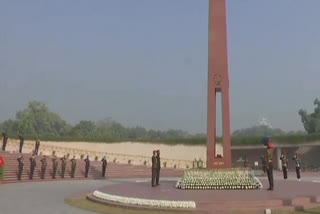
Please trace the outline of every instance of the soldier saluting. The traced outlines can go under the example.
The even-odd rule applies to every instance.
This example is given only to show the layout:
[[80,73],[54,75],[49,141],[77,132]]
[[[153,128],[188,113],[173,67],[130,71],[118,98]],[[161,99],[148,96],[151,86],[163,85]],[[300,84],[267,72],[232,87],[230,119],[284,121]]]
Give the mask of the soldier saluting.
[[297,153],[295,153],[293,158],[291,158],[295,161],[296,167],[296,173],[298,181],[300,181],[301,175],[301,161],[298,157]]
[[90,166],[90,162],[89,157],[88,155],[84,161],[85,161],[85,176],[87,179],[89,170]]
[[155,187],[156,185],[155,180],[156,182],[157,168],[157,152],[155,151],[153,151],[152,162],[152,177],[151,181],[152,187]]
[[56,156],[53,156],[52,161],[53,165],[52,174],[52,178],[55,179],[56,174],[58,166],[58,162]]
[[280,156],[281,164],[282,162],[282,167],[283,175],[284,179],[287,179],[288,171],[288,161],[287,157],[283,154]]
[[41,167],[41,179],[45,179],[45,173],[47,165],[47,160],[45,154],[41,160],[41,164],[42,162]]
[[24,138],[23,133],[20,133],[19,137],[20,141],[19,148],[19,153],[22,153],[22,150],[24,142]]
[[71,161],[71,178],[74,178],[76,167],[76,160],[74,155],[73,158],[69,161]]
[[22,155],[19,155],[19,158],[17,159],[18,163],[18,180],[21,180],[23,170],[24,166],[24,159]]
[[36,161],[34,153],[31,158],[30,156],[29,162],[30,160],[30,169],[29,178],[32,179],[33,179],[34,172],[36,165]]
[[40,141],[38,137],[36,138],[35,147],[35,154],[38,155],[38,151],[40,146]]
[[64,177],[66,166],[67,162],[66,164],[66,158],[64,154],[63,158],[59,159],[61,160],[61,178],[65,178]]
[[267,147],[266,154],[266,167],[268,178],[269,183],[269,187],[268,190],[273,190],[274,188],[273,170],[273,147],[274,147],[272,142],[269,142]]
[[107,161],[106,156],[104,156],[101,161],[102,161],[102,177],[106,177],[105,176],[107,165]]
[[3,132],[2,135],[3,138],[2,151],[5,151],[8,139],[7,132]]

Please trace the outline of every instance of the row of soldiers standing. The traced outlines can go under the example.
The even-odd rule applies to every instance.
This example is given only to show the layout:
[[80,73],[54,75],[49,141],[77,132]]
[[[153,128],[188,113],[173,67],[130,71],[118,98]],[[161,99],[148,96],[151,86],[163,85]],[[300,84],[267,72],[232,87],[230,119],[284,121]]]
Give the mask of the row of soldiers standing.
[[[265,156],[261,156],[263,169],[264,173],[266,170],[267,174],[269,183],[269,187],[268,190],[273,190],[274,188],[273,168],[273,156],[274,146],[272,142],[269,142],[269,139],[267,139],[267,144],[266,142],[267,147]],[[283,154],[280,157],[280,159],[282,163],[282,167],[283,175],[284,179],[287,179],[288,175],[288,161],[287,157]],[[296,170],[297,178],[300,182],[301,174],[301,170],[300,165],[301,167],[301,161],[298,156],[297,153],[295,153],[292,159],[295,161],[296,165]]]
[[[29,179],[33,179],[35,169],[37,165],[36,159],[36,155],[34,154],[29,158],[30,164]],[[47,157],[45,156],[44,155],[40,161],[41,163],[40,178],[45,180],[45,176],[47,167]],[[24,167],[24,159],[22,155],[21,154],[17,160],[18,162],[18,180],[21,180],[22,175]],[[56,156],[53,156],[52,161],[52,178],[55,179],[56,177],[57,172],[58,168],[58,160]],[[64,157],[60,158],[61,162],[61,175],[60,173],[61,178],[65,178],[65,172],[67,165],[67,159],[65,155]],[[75,156],[72,156],[74,157],[70,160],[71,164],[71,170],[70,177],[73,178],[75,177],[75,174],[77,162],[75,158]],[[88,175],[90,166],[90,160],[88,155],[87,158],[83,161],[85,161],[85,176],[87,179]],[[102,177],[106,177],[105,176],[107,165],[107,161],[106,157],[103,157],[101,161],[102,161]]]
[[[3,132],[2,135],[2,151],[5,151],[6,150],[6,146],[8,141],[8,137],[7,132]],[[23,133],[20,133],[19,136],[20,143],[19,144],[19,153],[22,153],[22,151],[24,143],[24,137]],[[38,155],[38,153],[40,145],[40,141],[38,137],[36,137],[34,153],[37,155]]]

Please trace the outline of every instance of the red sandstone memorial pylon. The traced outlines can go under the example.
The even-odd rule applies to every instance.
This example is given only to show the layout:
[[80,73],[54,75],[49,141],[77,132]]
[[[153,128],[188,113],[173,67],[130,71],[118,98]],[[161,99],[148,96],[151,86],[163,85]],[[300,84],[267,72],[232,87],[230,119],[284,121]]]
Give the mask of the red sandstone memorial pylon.
[[[208,70],[208,124],[208,128],[207,132],[208,136],[207,147],[207,168],[232,168],[231,147],[231,140],[230,109],[230,94],[229,83],[228,60],[227,31],[226,8],[226,0],[209,0],[209,47]],[[223,154],[216,154],[216,127],[217,115],[216,111],[217,107],[217,94],[221,92],[222,116],[223,150]]]

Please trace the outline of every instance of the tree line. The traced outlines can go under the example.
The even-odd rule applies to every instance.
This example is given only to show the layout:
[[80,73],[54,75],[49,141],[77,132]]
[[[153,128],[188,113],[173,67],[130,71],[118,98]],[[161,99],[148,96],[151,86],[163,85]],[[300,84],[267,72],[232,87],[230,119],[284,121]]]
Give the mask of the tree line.
[[[92,141],[114,142],[125,141],[139,141],[162,142],[166,142],[170,144],[184,143],[191,144],[206,144],[206,134],[201,133],[197,134],[191,134],[185,131],[177,129],[172,129],[164,131],[143,128],[139,126],[133,127],[126,127],[119,123],[109,118],[95,122],[93,121],[83,120],[74,125],[69,124],[57,114],[50,111],[45,103],[37,101],[31,101],[25,109],[17,112],[15,119],[10,119],[0,123],[0,129],[13,138],[18,136],[22,132],[26,138],[33,138],[37,137],[44,138],[48,140]],[[307,133],[313,136],[306,136],[305,132],[301,131],[295,132],[285,132],[280,129],[276,129],[261,125],[234,131],[232,135],[234,143],[239,141],[239,144],[244,144],[249,141],[258,143],[257,139],[262,136],[275,136],[284,141],[288,140],[301,139],[310,139],[317,138],[320,133],[320,102],[317,98],[314,102],[316,106],[314,112],[309,114],[304,110],[300,110],[299,113],[302,122]]]
[[0,123],[0,130],[6,132],[11,136],[18,136],[21,132],[27,137],[37,137],[35,136],[43,137],[47,139],[58,139],[83,140],[111,141],[136,140],[152,140],[173,139],[178,138],[203,137],[203,135],[191,135],[187,132],[181,130],[169,129],[171,130],[162,131],[149,129],[149,130],[139,126],[133,127],[125,127],[121,124],[109,118],[98,122],[83,120],[74,125],[68,123],[57,114],[50,111],[45,103],[37,101],[31,101],[26,109],[16,112],[16,119],[10,119]]

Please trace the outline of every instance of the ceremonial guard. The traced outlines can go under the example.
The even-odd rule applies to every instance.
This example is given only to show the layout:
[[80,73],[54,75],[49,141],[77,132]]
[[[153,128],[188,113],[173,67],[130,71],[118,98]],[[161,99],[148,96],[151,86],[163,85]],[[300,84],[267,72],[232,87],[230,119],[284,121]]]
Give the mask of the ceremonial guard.
[[34,153],[30,159],[29,158],[30,162],[30,169],[29,178],[32,179],[33,179],[34,172],[36,165],[36,161]]
[[8,139],[7,133],[5,132],[3,132],[2,135],[3,138],[2,151],[5,151]]
[[152,177],[151,181],[152,187],[155,187],[156,185],[155,180],[156,182],[157,168],[157,152],[155,151],[153,151],[152,162]]
[[24,137],[22,132],[19,136],[20,141],[19,148],[19,153],[22,153],[22,150],[24,142]]
[[160,185],[159,182],[160,173],[161,167],[160,154],[160,150],[157,150],[157,157],[156,155],[157,161],[157,168],[156,181],[156,185]]
[[295,161],[296,167],[296,172],[297,178],[300,182],[301,174],[301,161],[296,153],[295,154],[293,158],[291,158]]
[[107,161],[106,156],[104,156],[101,161],[102,161],[102,177],[106,177],[105,176],[107,165]]
[[90,162],[89,157],[88,155],[84,161],[85,161],[85,176],[87,179],[89,170],[90,166]]
[[71,161],[71,178],[74,178],[76,167],[76,160],[74,155],[73,158],[69,161]]
[[36,138],[35,147],[35,154],[38,155],[38,153],[40,145],[40,141],[38,137]]
[[18,180],[21,180],[23,170],[24,166],[24,159],[22,155],[19,155],[19,158],[17,159],[18,163]]
[[58,166],[58,161],[56,157],[57,156],[53,156],[52,161],[53,164],[52,168],[53,166],[52,171],[52,178],[55,179],[56,174]]
[[47,160],[45,154],[41,160],[41,164],[42,162],[41,167],[41,179],[45,179],[45,173],[47,165]]
[[283,154],[280,156],[281,164],[282,162],[282,167],[283,175],[284,179],[287,179],[288,171],[288,161],[287,157]]
[[61,161],[61,178],[64,178],[65,171],[67,162],[66,163],[66,159],[65,155],[60,159]]
[[267,147],[266,154],[266,168],[268,177],[269,185],[268,191],[269,190],[273,190],[274,188],[273,170],[273,157],[274,147],[272,142],[269,142]]

